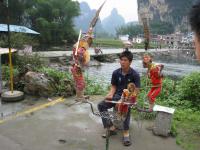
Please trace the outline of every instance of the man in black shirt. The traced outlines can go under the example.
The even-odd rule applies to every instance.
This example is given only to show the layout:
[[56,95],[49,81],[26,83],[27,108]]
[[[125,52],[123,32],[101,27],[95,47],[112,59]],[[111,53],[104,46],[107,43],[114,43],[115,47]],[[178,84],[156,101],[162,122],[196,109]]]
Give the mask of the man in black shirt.
[[[130,83],[134,83],[137,89],[137,93],[139,91],[140,85],[140,77],[138,73],[132,68],[130,67],[133,59],[133,55],[132,54],[130,51],[124,51],[120,54],[119,59],[120,57],[120,63],[121,67],[114,71],[112,75],[111,82],[111,88],[109,92],[105,98],[107,100],[115,101],[119,101],[120,100],[122,95],[123,89],[126,89],[128,84]],[[130,110],[129,108],[127,115],[123,124],[123,142],[125,146],[127,146],[131,145],[130,139],[129,136],[130,115]],[[101,112],[106,111],[111,108],[116,106],[114,105],[116,104],[107,102],[104,100],[105,101],[101,101],[98,105],[98,110]],[[108,124],[106,119],[102,118],[102,120],[104,128],[110,127],[110,134],[116,134],[116,129],[112,123],[110,124]]]

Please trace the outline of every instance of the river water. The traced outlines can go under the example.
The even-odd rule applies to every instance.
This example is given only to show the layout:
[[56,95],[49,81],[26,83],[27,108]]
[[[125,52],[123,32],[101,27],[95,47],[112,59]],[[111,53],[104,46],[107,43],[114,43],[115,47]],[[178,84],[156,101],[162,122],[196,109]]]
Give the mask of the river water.
[[[118,68],[120,67],[119,60],[115,60],[117,61],[113,63],[102,63],[102,65],[97,67],[88,67],[90,68],[86,69],[86,74],[89,76],[87,77],[92,77],[105,83],[110,83],[111,76],[113,71]],[[194,65],[182,64],[172,63],[154,62],[157,63],[161,63],[165,65],[163,72],[165,76],[169,76],[175,78],[179,78],[196,71],[200,71],[200,66]],[[131,67],[135,69],[140,75],[144,74],[146,71],[147,70],[143,68],[141,60],[133,60]]]

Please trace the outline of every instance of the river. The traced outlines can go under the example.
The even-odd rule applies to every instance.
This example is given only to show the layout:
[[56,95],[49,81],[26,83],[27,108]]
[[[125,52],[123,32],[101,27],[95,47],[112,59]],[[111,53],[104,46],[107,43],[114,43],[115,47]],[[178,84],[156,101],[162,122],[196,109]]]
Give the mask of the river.
[[[90,68],[86,69],[86,74],[89,76],[87,77],[92,77],[101,81],[105,83],[109,83],[113,71],[118,68],[120,67],[119,60],[115,61],[117,62],[111,63],[102,63],[102,65],[97,67],[88,67]],[[195,65],[181,64],[176,63],[172,63],[154,62],[156,63],[160,63],[164,64],[165,68],[164,66],[163,74],[166,76],[169,76],[175,78],[179,78],[191,73],[195,71],[200,71],[200,66]],[[146,71],[147,70],[143,68],[141,60],[133,60],[131,67],[135,69],[140,75],[144,74]]]

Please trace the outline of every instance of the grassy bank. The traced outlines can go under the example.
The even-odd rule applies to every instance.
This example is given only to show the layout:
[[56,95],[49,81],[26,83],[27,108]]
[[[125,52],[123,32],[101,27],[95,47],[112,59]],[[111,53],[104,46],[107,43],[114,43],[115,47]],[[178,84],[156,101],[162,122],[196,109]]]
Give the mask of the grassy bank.
[[109,47],[116,48],[122,48],[123,46],[123,44],[121,40],[115,39],[94,39],[93,44],[94,48],[95,46],[106,47],[111,48]]
[[[200,72],[195,72],[191,74],[178,81],[175,81],[166,77],[163,82],[163,86],[161,94],[159,96],[156,101],[156,104],[168,107],[175,108],[175,112],[173,118],[172,126],[171,131],[171,135],[175,137],[176,139],[176,143],[186,150],[199,150],[200,148],[200,142],[199,144],[200,138],[200,94]],[[102,86],[98,83],[94,82],[94,80],[89,81],[91,82],[87,82],[93,87],[89,92],[87,88],[87,92],[91,93],[91,94],[96,92],[94,91],[99,91],[98,95],[99,94],[104,95],[106,94],[106,88],[102,89]],[[149,87],[146,87],[146,78],[142,78],[142,88],[139,95],[138,100],[140,104],[144,102],[144,99],[147,94],[148,90],[149,92]],[[95,86],[91,85],[93,84],[97,84]]]
[[[179,81],[175,81],[167,78],[164,79],[162,91],[158,98],[157,97],[156,104],[158,104],[164,106],[175,108],[175,112],[174,114],[172,126],[171,133],[175,138],[176,136],[176,143],[182,147],[186,150],[199,150],[200,148],[200,142],[199,144],[200,138],[200,103],[199,105],[200,99],[200,72],[196,72],[198,73],[193,73],[185,77]],[[144,88],[140,93],[139,97],[139,101],[144,101],[145,95],[146,95],[149,88],[145,89],[145,85],[146,79],[142,79],[142,84]]]
[[[117,39],[94,39],[93,43],[93,47],[100,46],[100,47],[113,48],[123,48],[124,46],[121,40]],[[144,43],[138,44],[139,43],[135,43],[132,48],[139,49],[144,49]],[[157,48],[157,45],[153,43],[150,43],[150,48]],[[161,46],[164,47],[164,45]]]

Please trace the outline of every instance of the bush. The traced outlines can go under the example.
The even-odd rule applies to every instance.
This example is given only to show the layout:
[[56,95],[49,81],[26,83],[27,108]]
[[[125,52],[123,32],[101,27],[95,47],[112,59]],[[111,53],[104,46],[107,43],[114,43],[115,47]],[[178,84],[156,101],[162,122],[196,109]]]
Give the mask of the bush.
[[187,100],[192,102],[193,105],[200,107],[199,105],[200,103],[200,72],[195,72],[191,74],[183,78],[183,79],[180,83],[179,89],[178,89],[180,94],[180,98],[183,100]]
[[26,69],[27,65],[29,65],[29,67],[30,67],[32,71],[36,71],[44,66],[45,66],[45,64],[44,60],[42,60],[38,54],[30,55],[17,55],[17,54],[14,56],[15,60],[14,58],[14,63],[15,67],[19,70],[20,73],[24,73]]
[[49,77],[51,78],[55,81],[56,85],[55,84],[56,90],[56,94],[61,95],[67,96],[72,95],[73,95],[73,91],[75,91],[73,87],[74,87],[74,86],[71,75],[69,73],[65,72],[58,71],[54,69],[50,68],[43,67],[43,68],[38,69],[37,71],[45,74]]
[[[33,37],[26,35],[28,34],[20,33],[11,33],[10,39],[11,43],[11,47],[13,48],[20,49],[24,49],[24,45],[36,45],[37,43],[37,42]],[[8,47],[7,36],[8,35],[4,35],[0,36],[0,47]]]
[[59,83],[59,81],[65,79],[66,78],[72,80],[72,78],[70,74],[66,72],[57,71],[57,70],[51,68],[43,67],[39,69],[36,71],[41,72],[46,74],[50,77],[53,78],[55,82]]
[[[9,81],[10,77],[10,67],[8,66],[2,66],[2,80],[7,81]],[[19,70],[17,68],[13,68],[13,75],[14,77],[18,75],[19,74]]]
[[108,87],[105,87],[107,86],[101,84],[94,79],[90,78],[91,79],[86,78],[86,87],[85,94],[90,95],[105,95],[103,94],[107,93],[108,89]]

